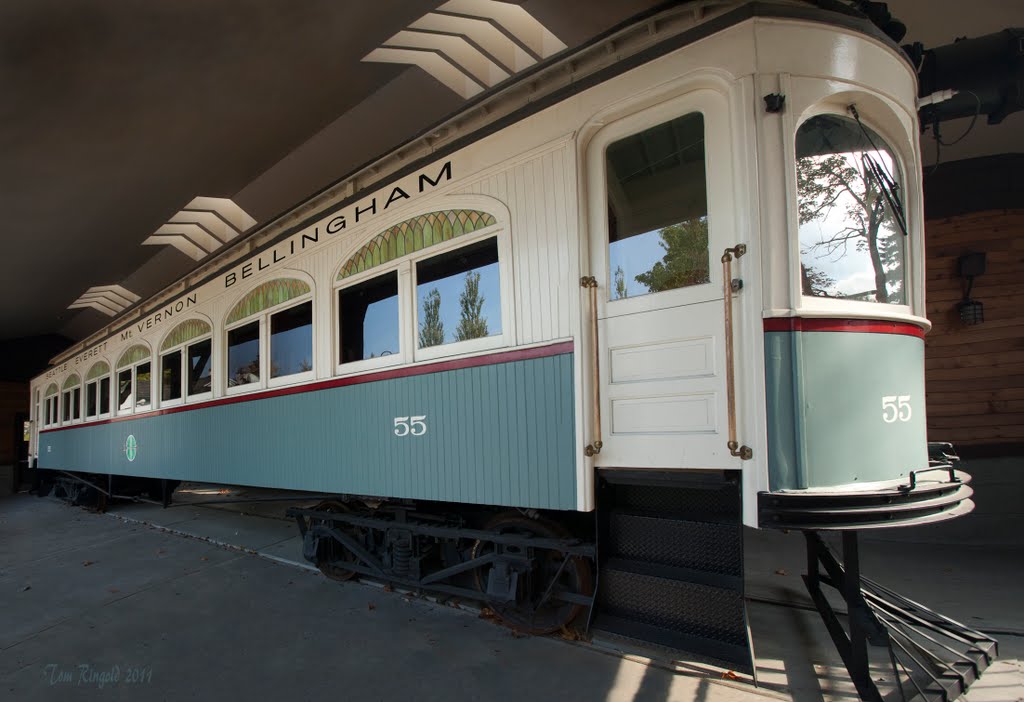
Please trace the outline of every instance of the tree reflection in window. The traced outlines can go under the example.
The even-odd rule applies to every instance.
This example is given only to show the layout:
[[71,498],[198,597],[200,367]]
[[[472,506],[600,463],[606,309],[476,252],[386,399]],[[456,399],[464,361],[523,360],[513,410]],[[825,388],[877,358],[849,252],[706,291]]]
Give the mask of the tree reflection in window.
[[819,115],[806,121],[797,132],[796,141],[799,231],[802,294],[809,296],[898,304],[904,304],[904,237],[892,208],[901,208],[898,175],[893,155],[881,137],[853,119],[837,115]]
[[615,300],[701,284],[710,283],[706,181],[703,115],[691,113],[612,143],[606,152],[609,222],[609,269],[611,276],[610,297]]
[[500,283],[497,239],[490,238],[419,262],[416,266],[417,284],[417,299],[420,312],[418,338],[420,348],[481,338],[501,334]]

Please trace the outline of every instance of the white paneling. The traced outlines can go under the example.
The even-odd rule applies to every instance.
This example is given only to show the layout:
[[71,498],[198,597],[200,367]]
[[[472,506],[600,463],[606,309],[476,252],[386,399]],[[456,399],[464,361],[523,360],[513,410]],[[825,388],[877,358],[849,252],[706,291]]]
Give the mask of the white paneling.
[[712,432],[716,431],[716,396],[711,393],[634,398],[615,400],[611,401],[611,422],[613,434],[679,434]]
[[713,336],[693,339],[682,339],[653,344],[643,344],[610,348],[611,383],[624,383],[714,376],[715,370],[715,348]]

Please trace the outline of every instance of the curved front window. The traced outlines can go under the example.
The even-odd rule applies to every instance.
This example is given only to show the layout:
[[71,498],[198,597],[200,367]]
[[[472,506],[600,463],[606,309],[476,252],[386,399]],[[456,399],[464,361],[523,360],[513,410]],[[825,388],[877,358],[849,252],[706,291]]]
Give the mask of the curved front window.
[[905,221],[903,213],[903,190],[898,166],[892,150],[879,135],[856,120],[840,115],[827,114],[813,117],[801,125],[796,136],[796,160],[802,293],[806,296],[907,305],[905,273]]

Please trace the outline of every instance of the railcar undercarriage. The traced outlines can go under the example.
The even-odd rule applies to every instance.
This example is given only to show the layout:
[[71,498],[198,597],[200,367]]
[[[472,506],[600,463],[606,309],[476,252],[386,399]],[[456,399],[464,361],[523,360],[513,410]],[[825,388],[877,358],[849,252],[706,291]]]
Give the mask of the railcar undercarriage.
[[356,501],[326,501],[311,509],[291,508],[286,514],[296,519],[303,537],[304,557],[333,579],[346,580],[356,575],[369,576],[400,587],[486,602],[504,624],[524,633],[547,634],[577,627],[584,628],[594,600],[592,563],[596,556],[596,546],[572,535],[563,525],[531,512],[508,511],[491,515],[479,528],[472,522],[481,521],[478,515],[423,511],[412,505],[371,505]]

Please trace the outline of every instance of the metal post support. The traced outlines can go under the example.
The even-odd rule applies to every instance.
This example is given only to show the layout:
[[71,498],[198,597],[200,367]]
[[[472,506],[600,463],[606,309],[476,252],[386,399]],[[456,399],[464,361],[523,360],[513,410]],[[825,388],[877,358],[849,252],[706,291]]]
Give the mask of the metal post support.
[[[844,663],[861,699],[871,702],[882,702],[882,697],[871,675],[867,646],[869,641],[876,645],[889,646],[888,633],[868,607],[862,596],[857,537],[856,531],[843,532],[843,565],[837,561],[817,531],[805,531],[808,571],[804,578],[807,589]],[[822,582],[836,589],[845,601],[848,614],[848,632],[842,625],[837,614],[821,589]]]

